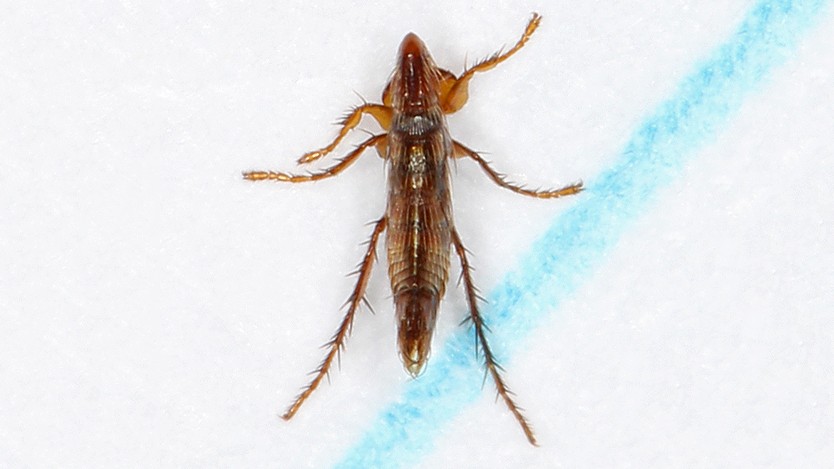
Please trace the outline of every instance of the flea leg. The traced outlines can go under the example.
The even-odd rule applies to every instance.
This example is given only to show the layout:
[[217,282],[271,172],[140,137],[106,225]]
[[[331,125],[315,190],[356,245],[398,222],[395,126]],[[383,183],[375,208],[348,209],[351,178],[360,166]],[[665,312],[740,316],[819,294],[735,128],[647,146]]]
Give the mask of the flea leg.
[[545,199],[554,198],[576,194],[584,188],[581,182],[553,190],[533,190],[518,186],[506,181],[505,176],[497,172],[489,166],[488,162],[483,159],[478,153],[458,142],[454,140],[454,156],[459,158],[462,157],[469,157],[476,161],[492,180],[500,186],[522,195]]
[[499,51],[474,65],[466,70],[459,78],[455,79],[453,75],[450,77],[445,75],[442,77],[441,86],[442,108],[444,113],[448,114],[456,112],[463,107],[468,99],[468,85],[475,73],[484,72],[493,68],[513,55],[525,45],[539,25],[542,17],[536,13],[534,13],[525,30],[522,36],[514,46],[505,52]]
[[371,137],[363,142],[355,149],[334,165],[318,172],[305,175],[294,175],[281,172],[265,171],[253,171],[243,173],[244,179],[254,181],[273,180],[296,183],[320,180],[338,175],[355,161],[367,148],[377,145],[386,138],[387,134],[379,134]]
[[467,252],[461,241],[457,231],[452,229],[452,240],[461,263],[463,281],[470,310],[470,317],[475,328],[476,338],[476,346],[480,345],[483,352],[486,369],[492,377],[497,389],[498,394],[504,401],[520,425],[528,440],[532,445],[537,446],[536,438],[528,421],[512,398],[512,393],[508,388],[499,372],[500,368],[495,359],[489,346],[485,335],[487,328],[478,310],[477,302],[479,298],[471,277],[471,269],[467,257]]
[[375,148],[379,157],[383,159],[387,159],[387,139],[382,139],[376,143]]
[[358,280],[352,293],[346,303],[349,307],[338,329],[329,342],[325,345],[329,350],[324,359],[314,373],[315,377],[295,399],[282,416],[286,420],[291,419],[306,400],[316,389],[327,374],[333,362],[339,355],[344,346],[345,341],[351,330],[355,313],[364,298],[364,294],[376,255],[375,247],[380,236],[386,226],[387,218],[383,217],[376,222],[374,230],[368,242],[368,249],[358,271]]
[[389,129],[392,116],[392,108],[378,104],[368,104],[366,103],[351,110],[340,122],[341,127],[338,136],[327,146],[315,151],[308,152],[298,159],[298,164],[304,164],[316,161],[334,150],[346,135],[360,123],[363,114],[370,114],[379,124],[385,130]]

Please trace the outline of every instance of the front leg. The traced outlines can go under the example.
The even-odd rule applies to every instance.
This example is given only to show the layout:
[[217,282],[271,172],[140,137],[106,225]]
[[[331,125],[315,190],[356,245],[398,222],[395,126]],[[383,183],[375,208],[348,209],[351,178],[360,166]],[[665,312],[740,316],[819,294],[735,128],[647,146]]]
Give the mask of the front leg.
[[522,36],[514,46],[505,52],[500,51],[470,67],[458,78],[450,74],[444,76],[441,83],[442,96],[442,106],[444,114],[450,114],[456,112],[464,106],[468,99],[468,86],[470,81],[476,73],[488,71],[507,59],[513,55],[525,45],[539,25],[542,17],[535,12],[532,18],[529,22]]
[[318,150],[308,152],[298,159],[298,164],[306,164],[317,160],[334,150],[347,134],[358,125],[364,113],[372,116],[384,130],[389,130],[392,116],[392,109],[384,105],[367,103],[353,109],[344,117],[340,123],[341,127],[338,135],[330,144]]

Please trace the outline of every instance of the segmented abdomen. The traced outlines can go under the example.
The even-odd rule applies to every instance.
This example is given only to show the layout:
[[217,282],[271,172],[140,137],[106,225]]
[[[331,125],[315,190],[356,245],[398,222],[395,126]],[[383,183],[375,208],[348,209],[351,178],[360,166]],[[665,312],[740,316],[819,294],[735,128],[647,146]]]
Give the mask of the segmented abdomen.
[[408,372],[414,377],[420,373],[428,357],[439,305],[444,293],[449,273],[449,256],[452,226],[448,163],[451,150],[451,141],[438,108],[435,112],[417,116],[396,115],[388,137],[389,189],[387,216],[387,246],[389,273],[396,311],[400,355]]
[[444,207],[437,201],[428,200],[423,194],[416,194],[404,199],[389,204],[387,234],[389,274],[392,291],[395,296],[404,290],[423,289],[430,291],[439,297],[443,296],[448,278],[449,263],[450,231],[449,221],[445,215]]
[[396,297],[400,292],[413,289],[424,289],[430,291],[439,298],[443,296],[448,278],[452,221],[451,216],[451,204],[447,158],[451,146],[440,128],[417,137],[406,135],[402,138],[395,134],[389,136],[389,182],[387,243],[389,274],[392,291]]

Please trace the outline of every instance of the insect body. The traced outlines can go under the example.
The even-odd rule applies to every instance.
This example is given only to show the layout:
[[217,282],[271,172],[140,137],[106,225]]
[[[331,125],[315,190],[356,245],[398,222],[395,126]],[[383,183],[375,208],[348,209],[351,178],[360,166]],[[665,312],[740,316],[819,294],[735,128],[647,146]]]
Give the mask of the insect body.
[[441,77],[419,38],[410,33],[403,41],[400,51],[400,63],[389,85],[393,117],[388,134],[389,193],[386,217],[388,221],[387,240],[389,273],[398,323],[398,339],[401,357],[408,372],[414,377],[419,374],[427,359],[440,300],[444,293],[449,271],[449,258],[453,227],[448,163],[453,144],[441,107],[439,89]]
[[464,287],[477,342],[483,353],[486,368],[496,384],[498,393],[519,422],[527,438],[534,445],[536,441],[529,424],[512,398],[486,339],[486,327],[477,307],[478,294],[473,284],[467,253],[453,223],[449,170],[449,160],[453,158],[469,158],[475,161],[495,183],[520,194],[540,198],[555,198],[578,193],[582,188],[581,182],[550,191],[529,190],[508,182],[474,151],[451,138],[444,116],[458,111],[467,102],[469,82],[475,74],[491,69],[511,56],[524,46],[539,24],[541,16],[534,14],[520,40],[506,52],[496,54],[467,69],[460,77],[437,67],[422,41],[411,32],[401,42],[397,66],[383,94],[381,104],[364,104],[356,108],[344,119],[338,136],[326,147],[303,155],[297,162],[304,164],[317,160],[334,150],[348,133],[357,126],[364,114],[372,116],[387,133],[373,135],[333,166],[309,175],[293,175],[281,172],[255,171],[244,173],[246,180],[272,180],[297,183],[318,180],[336,176],[355,161],[367,148],[374,147],[388,165],[388,202],[385,214],[376,222],[343,320],[327,347],[328,353],[316,371],[313,379],[296,398],[283,417],[289,419],[320,384],[344,345],[358,307],[363,300],[380,236],[386,231],[388,269],[398,325],[398,347],[406,370],[413,376],[419,376],[428,358],[431,340],[440,304],[449,276],[450,252],[453,246],[461,262]]

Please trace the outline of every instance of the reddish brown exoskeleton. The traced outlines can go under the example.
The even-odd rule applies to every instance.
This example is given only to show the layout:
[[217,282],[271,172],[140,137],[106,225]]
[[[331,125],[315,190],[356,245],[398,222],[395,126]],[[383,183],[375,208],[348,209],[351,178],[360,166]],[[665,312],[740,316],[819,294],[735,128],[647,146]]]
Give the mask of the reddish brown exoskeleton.
[[347,303],[348,311],[327,347],[329,351],[316,371],[313,379],[282,416],[289,420],[323,380],[343,346],[366,288],[375,256],[375,248],[382,233],[387,230],[388,269],[398,325],[398,345],[405,368],[413,376],[418,376],[427,361],[439,307],[449,277],[450,251],[453,245],[461,263],[462,276],[477,344],[483,352],[486,368],[496,384],[497,391],[520,424],[529,442],[535,445],[536,441],[530,426],[511,396],[486,339],[486,327],[478,309],[478,296],[472,280],[467,254],[453,223],[449,170],[449,159],[468,157],[475,161],[496,184],[520,194],[540,198],[555,198],[578,193],[583,188],[580,182],[556,190],[542,191],[529,190],[509,182],[474,151],[451,138],[444,115],[459,111],[467,101],[469,82],[475,74],[491,69],[521,49],[539,25],[541,16],[534,14],[520,40],[505,53],[497,53],[469,68],[459,77],[437,67],[422,41],[412,33],[406,35],[400,46],[397,66],[382,96],[382,104],[364,104],[352,110],[343,121],[338,136],[326,147],[303,155],[297,162],[302,165],[317,160],[334,150],[346,135],[359,124],[364,113],[372,116],[387,133],[373,135],[333,166],[309,175],[293,175],[281,172],[255,171],[244,173],[245,178],[252,181],[271,180],[296,183],[320,180],[338,175],[358,158],[368,147],[373,147],[388,164],[388,202],[386,212],[375,224],[364,258],[358,271],[358,281]]

